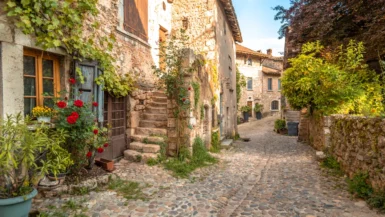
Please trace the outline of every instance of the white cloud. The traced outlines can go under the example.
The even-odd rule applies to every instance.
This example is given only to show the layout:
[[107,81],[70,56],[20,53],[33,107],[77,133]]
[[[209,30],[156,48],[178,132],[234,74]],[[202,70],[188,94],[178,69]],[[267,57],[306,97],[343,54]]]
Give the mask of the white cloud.
[[252,40],[244,39],[244,40],[242,44],[244,46],[257,51],[257,50],[261,50],[264,53],[266,53],[266,50],[270,48],[273,49],[273,55],[276,56],[283,56],[279,53],[282,52],[284,52],[284,49],[285,39],[271,38],[263,38],[259,39],[250,39]]

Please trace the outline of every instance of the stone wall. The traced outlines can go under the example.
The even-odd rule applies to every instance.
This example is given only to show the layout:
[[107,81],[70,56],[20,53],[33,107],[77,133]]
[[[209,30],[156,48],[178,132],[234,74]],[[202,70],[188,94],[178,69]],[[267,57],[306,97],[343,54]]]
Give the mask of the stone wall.
[[[278,115],[280,114],[281,106],[281,93],[278,89],[278,79],[280,79],[280,76],[268,75],[267,75],[263,73],[262,84],[262,97],[260,102],[259,103],[263,104],[263,116]],[[271,105],[272,101],[278,101],[278,110],[273,110],[271,109]],[[268,79],[272,77],[272,90],[268,90]]]
[[309,142],[316,150],[323,150],[334,156],[341,165],[343,171],[351,178],[358,172],[367,172],[369,175],[369,181],[373,188],[379,190],[385,190],[385,120],[380,118],[372,118],[341,115],[333,115],[329,117],[315,118],[309,118]]

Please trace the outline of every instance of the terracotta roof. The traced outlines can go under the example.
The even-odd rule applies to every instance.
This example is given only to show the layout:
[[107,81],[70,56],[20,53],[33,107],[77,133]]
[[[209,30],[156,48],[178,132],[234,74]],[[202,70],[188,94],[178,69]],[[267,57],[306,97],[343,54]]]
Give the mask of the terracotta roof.
[[259,52],[253,50],[238,44],[236,44],[236,53],[243,54],[252,55],[250,56],[255,56],[263,58],[269,58],[271,57],[266,54]]
[[280,76],[281,74],[281,70],[268,67],[264,66],[262,68],[262,72],[266,74],[271,75]]
[[232,0],[221,0],[226,15],[232,30],[233,36],[236,42],[243,42],[243,40],[240,28],[235,11],[234,7],[232,3]]

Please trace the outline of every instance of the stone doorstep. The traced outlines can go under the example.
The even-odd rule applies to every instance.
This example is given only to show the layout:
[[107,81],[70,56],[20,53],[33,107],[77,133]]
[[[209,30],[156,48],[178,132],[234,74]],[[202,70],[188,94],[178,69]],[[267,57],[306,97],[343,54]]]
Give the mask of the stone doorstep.
[[155,143],[164,142],[164,139],[161,137],[152,136],[138,135],[132,135],[131,138],[133,141],[142,142],[145,140],[143,139],[147,139],[149,143]]
[[135,133],[141,135],[149,135],[153,134],[160,135],[167,135],[167,129],[159,128],[148,128],[138,127],[135,129]]
[[154,128],[167,128],[167,121],[161,121],[145,120],[140,120],[139,126],[141,127]]
[[129,161],[133,162],[137,162],[138,158],[137,156],[140,156],[141,162],[146,163],[150,158],[155,159],[157,158],[157,154],[153,153],[141,153],[134,150],[128,150],[124,151],[124,158]]
[[158,153],[160,150],[160,146],[155,144],[148,144],[140,142],[132,142],[131,144],[130,142],[129,148],[130,150],[141,151],[145,153]]
[[150,102],[147,104],[153,107],[163,108],[167,108],[167,102],[157,102],[151,101],[153,102]]
[[147,113],[156,114],[167,114],[167,108],[164,108],[154,107],[149,106],[145,108],[145,112]]
[[153,97],[166,97],[167,99],[167,96],[165,92],[159,91],[156,91],[152,92]]
[[163,103],[167,103],[168,98],[166,97],[152,97],[152,101],[155,102]]
[[146,120],[162,121],[167,121],[168,119],[167,114],[143,114],[143,119]]

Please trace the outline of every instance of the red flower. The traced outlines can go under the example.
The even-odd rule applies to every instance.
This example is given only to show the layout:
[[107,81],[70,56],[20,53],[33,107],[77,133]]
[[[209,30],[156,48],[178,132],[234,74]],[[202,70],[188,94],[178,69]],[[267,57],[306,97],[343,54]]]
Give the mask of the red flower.
[[80,100],[75,100],[74,103],[75,106],[78,107],[83,107],[83,102]]
[[98,133],[98,129],[94,129],[93,132],[96,136]]
[[182,101],[184,102],[186,99],[187,98],[183,98]]
[[103,153],[104,149],[101,147],[100,146],[97,150],[98,153]]
[[57,102],[57,106],[60,108],[65,108],[67,106],[66,102],[62,101],[58,101],[60,102]]
[[77,120],[79,118],[79,114],[78,113],[74,111],[75,112],[73,112],[69,115],[72,116],[76,118]]
[[90,158],[92,156],[92,152],[89,151],[86,155],[87,158]]
[[76,80],[74,78],[70,78],[69,80],[70,84],[74,85],[75,83],[76,85]]
[[191,87],[188,87],[188,90],[191,91]]
[[110,145],[107,143],[106,143],[102,146],[107,147]]
[[78,119],[74,116],[68,116],[67,118],[67,122],[70,124],[75,124],[77,120]]
[[95,108],[96,106],[97,108],[98,104],[97,102],[93,102],[92,104]]

